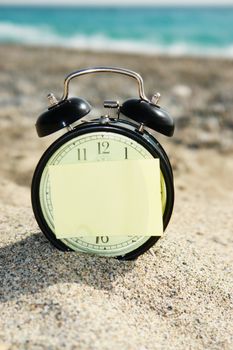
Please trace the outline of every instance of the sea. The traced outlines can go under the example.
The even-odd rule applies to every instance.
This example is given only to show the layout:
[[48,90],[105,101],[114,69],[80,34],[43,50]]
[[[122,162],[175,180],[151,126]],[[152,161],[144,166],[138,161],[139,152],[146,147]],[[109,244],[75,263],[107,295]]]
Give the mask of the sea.
[[120,6],[85,7],[71,6],[0,6],[0,43],[10,43],[14,44],[58,46],[95,51],[130,52],[142,54],[165,54],[179,56],[185,55],[198,56],[226,57],[233,58],[233,7],[193,6],[182,7],[156,6],[145,7],[141,6],[134,7]]

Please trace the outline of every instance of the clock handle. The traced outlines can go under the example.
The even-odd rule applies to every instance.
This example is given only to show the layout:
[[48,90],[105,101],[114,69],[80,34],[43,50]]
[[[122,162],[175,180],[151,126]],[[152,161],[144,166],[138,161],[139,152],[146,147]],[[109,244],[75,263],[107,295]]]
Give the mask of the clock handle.
[[61,101],[63,101],[67,99],[69,94],[69,84],[72,79],[79,76],[94,73],[115,73],[125,75],[133,78],[137,80],[138,86],[138,90],[140,98],[145,101],[150,102],[150,101],[146,96],[144,90],[143,80],[141,76],[137,73],[133,71],[127,69],[114,67],[91,67],[93,68],[88,68],[72,72],[65,78],[63,95],[61,99]]

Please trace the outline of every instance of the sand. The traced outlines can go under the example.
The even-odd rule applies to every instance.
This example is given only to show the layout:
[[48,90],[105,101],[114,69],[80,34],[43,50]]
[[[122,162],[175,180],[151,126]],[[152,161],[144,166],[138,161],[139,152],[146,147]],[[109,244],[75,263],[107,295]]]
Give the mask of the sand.
[[[0,350],[21,349],[134,349],[142,350],[157,349],[233,349],[232,275],[233,187],[232,183],[233,163],[233,100],[232,95],[233,77],[232,62],[227,60],[162,57],[80,52],[70,50],[11,46],[1,46],[0,51],[0,144],[1,148],[0,157],[0,280]],[[58,97],[62,95],[62,83],[65,75],[74,70],[92,65],[112,65],[125,67],[138,71],[143,76],[147,95],[160,91],[162,95],[161,106],[166,107],[174,116],[177,128],[174,138],[159,137],[169,156],[174,167],[176,198],[173,216],[164,236],[152,249],[152,253],[146,253],[132,263],[80,254],[59,252],[48,242],[39,229],[33,216],[30,201],[30,183],[33,171],[43,151],[60,133],[44,139],[37,138],[34,126],[37,117],[46,107],[46,94],[52,90]],[[85,77],[72,83],[72,93],[86,98],[100,109],[103,99],[125,98],[137,95],[134,82],[126,79]]]

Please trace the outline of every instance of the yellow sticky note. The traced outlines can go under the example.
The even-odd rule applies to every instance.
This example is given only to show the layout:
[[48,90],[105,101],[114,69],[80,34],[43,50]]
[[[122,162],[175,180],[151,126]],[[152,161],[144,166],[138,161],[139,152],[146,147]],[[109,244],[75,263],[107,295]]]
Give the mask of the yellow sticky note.
[[49,167],[49,172],[54,220],[56,238],[64,238],[95,235],[94,236],[102,235],[113,236],[118,235],[161,236],[163,232],[162,211],[160,181],[160,172],[159,159],[147,159],[143,160],[139,160],[92,162],[85,162],[76,164],[54,165]]

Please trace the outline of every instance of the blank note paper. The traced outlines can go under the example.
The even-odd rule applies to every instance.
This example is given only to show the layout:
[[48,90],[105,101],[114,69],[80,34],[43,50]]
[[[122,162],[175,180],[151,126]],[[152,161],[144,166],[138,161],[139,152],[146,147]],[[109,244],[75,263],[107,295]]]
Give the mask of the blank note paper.
[[118,235],[161,236],[163,232],[160,177],[160,170],[159,159],[147,159],[141,160],[91,162],[75,164],[55,165],[49,167],[49,172],[54,220],[56,238],[64,238],[95,235],[96,236],[100,235],[113,236]]

